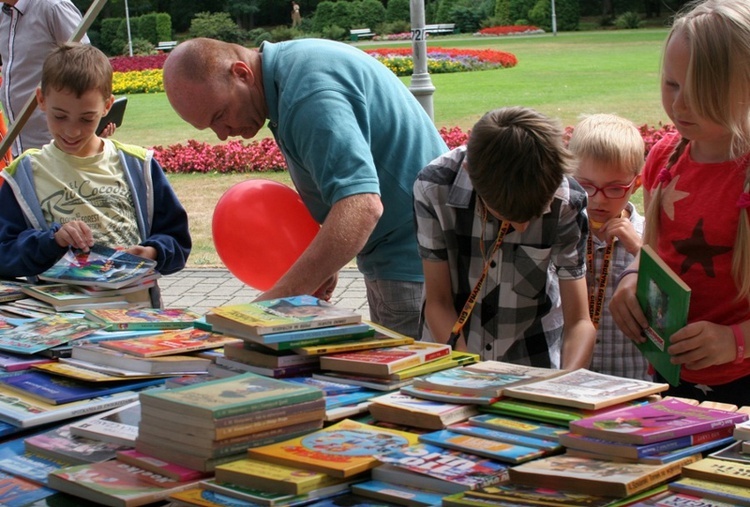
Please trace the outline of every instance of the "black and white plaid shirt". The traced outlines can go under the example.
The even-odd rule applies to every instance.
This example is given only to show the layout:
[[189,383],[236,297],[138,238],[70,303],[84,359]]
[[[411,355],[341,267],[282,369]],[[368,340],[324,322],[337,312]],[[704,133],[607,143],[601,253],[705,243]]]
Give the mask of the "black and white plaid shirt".
[[[544,367],[559,367],[563,322],[558,279],[579,279],[585,276],[585,259],[588,222],[585,214],[586,194],[572,178],[565,178],[542,217],[532,220],[524,233],[510,229],[501,246],[494,256],[477,302],[463,331],[468,340],[468,351],[480,354],[483,360],[495,360]],[[499,222],[490,215],[483,228],[482,211],[468,175],[462,167],[466,154],[465,147],[459,147],[433,161],[419,173],[414,188],[418,242],[422,260],[449,263],[454,306],[460,312],[485,267],[479,242],[484,240],[484,252],[490,252],[498,233]],[[423,332],[423,340],[433,341],[426,325]]]

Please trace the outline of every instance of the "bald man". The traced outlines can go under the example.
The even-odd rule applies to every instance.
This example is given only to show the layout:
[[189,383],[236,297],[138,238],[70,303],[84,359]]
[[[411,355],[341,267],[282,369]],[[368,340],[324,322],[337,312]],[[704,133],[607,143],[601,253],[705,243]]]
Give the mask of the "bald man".
[[333,293],[339,270],[356,256],[358,267],[364,275],[372,321],[412,337],[418,336],[423,277],[416,239],[413,212],[413,183],[419,170],[448,149],[431,121],[408,89],[389,69],[367,54],[344,43],[312,39],[263,44],[257,51],[210,39],[194,39],[178,45],[164,64],[164,87],[172,107],[187,122],[199,129],[211,128],[222,141],[235,135],[248,139],[254,137],[267,121],[286,160],[295,186],[315,220],[322,225],[319,233],[299,259],[262,298],[266,299],[310,293],[327,299]]

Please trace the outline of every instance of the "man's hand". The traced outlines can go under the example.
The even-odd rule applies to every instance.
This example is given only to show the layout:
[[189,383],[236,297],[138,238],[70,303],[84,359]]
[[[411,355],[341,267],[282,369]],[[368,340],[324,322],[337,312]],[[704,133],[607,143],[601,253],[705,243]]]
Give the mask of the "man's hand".
[[331,301],[330,300],[333,294],[337,285],[338,277],[338,273],[335,273],[318,288],[312,295],[317,298],[327,301]]

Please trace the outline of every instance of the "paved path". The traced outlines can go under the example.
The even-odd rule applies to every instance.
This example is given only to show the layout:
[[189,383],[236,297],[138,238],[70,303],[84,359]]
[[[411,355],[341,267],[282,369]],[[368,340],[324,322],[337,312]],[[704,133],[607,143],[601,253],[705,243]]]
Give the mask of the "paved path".
[[[249,302],[259,295],[259,291],[246,285],[236,278],[227,269],[213,268],[202,268],[198,269],[185,269],[178,273],[162,277],[159,281],[162,293],[164,307],[186,307],[202,315],[212,308],[218,306]],[[363,276],[357,269],[347,268],[340,271],[337,288],[331,300],[335,305],[358,310],[364,319],[370,319]]]

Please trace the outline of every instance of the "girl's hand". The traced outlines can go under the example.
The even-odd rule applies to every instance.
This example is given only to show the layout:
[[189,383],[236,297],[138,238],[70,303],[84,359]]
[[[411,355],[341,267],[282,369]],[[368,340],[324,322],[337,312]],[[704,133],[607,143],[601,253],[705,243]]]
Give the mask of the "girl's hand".
[[621,244],[630,254],[635,256],[640,250],[642,243],[642,239],[633,226],[632,222],[627,218],[613,218],[606,222],[599,232],[609,242],[615,237],[619,240]]
[[62,247],[70,247],[87,252],[94,244],[93,234],[89,226],[84,221],[73,221],[63,224],[59,230],[54,233],[54,238],[57,244]]
[[157,260],[157,251],[154,247],[148,246],[135,245],[128,248],[124,251],[131,254],[153,260]]
[[648,322],[644,314],[636,297],[636,292],[637,274],[633,273],[622,278],[609,304],[609,308],[615,322],[619,329],[628,337],[635,342],[640,343],[644,342],[646,338],[643,335],[643,329],[648,328]]
[[730,363],[735,359],[736,353],[735,339],[731,327],[702,321],[689,324],[672,335],[671,340],[671,345],[668,349],[673,364],[681,364],[692,370],[702,369],[709,366]]

